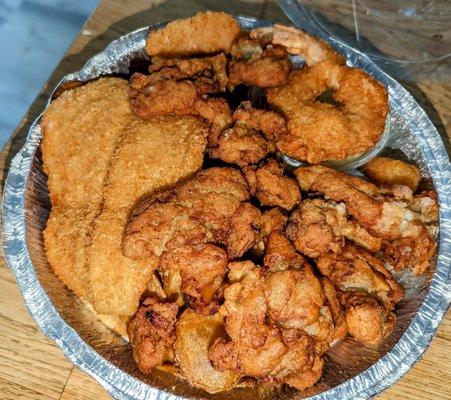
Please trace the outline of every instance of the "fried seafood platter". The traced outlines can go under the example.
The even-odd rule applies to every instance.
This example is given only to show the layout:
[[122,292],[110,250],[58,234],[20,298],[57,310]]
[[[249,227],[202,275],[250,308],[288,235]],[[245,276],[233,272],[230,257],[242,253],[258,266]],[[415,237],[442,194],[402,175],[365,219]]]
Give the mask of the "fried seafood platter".
[[[324,164],[356,157],[374,148],[384,133],[388,110],[388,93],[383,84],[361,69],[346,65],[346,59],[326,42],[303,31],[280,25],[244,31],[233,17],[224,13],[204,12],[148,32],[145,49],[149,61],[126,77],[100,77],[58,94],[42,116],[42,157],[52,207],[44,231],[45,256],[55,274],[92,313],[118,336],[114,346],[126,346],[121,363],[133,361],[137,376],[158,386],[158,378],[171,373],[176,380],[187,381],[201,396],[242,391],[242,398],[268,397],[286,389],[305,395],[325,390],[325,378],[335,366],[337,352],[345,359],[350,346],[358,346],[369,359],[393,342],[400,306],[405,300],[404,277],[420,283],[433,269],[437,245],[439,208],[436,195],[413,161],[388,157],[375,157],[358,171],[340,172]],[[283,163],[283,154],[303,162],[297,169]],[[257,89],[264,100],[257,103],[249,93]],[[303,57],[304,65],[294,67],[292,57]]]

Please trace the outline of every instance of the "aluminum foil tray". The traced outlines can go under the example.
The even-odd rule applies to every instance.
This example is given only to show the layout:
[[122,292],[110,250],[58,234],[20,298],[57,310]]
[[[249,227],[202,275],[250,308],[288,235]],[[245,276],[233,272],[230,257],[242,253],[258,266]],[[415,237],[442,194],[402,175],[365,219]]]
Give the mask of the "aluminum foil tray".
[[[93,377],[116,399],[179,399],[184,398],[231,399],[296,399],[309,396],[313,399],[366,399],[380,392],[396,381],[419,359],[431,340],[450,302],[451,214],[450,164],[439,134],[425,113],[402,86],[384,73],[362,53],[338,41],[330,39],[331,44],[347,57],[348,63],[364,69],[388,87],[390,104],[390,135],[382,153],[408,159],[416,163],[422,171],[424,186],[434,187],[437,192],[440,205],[440,227],[439,246],[435,271],[415,279],[407,272],[395,275],[405,288],[405,298],[397,309],[398,321],[394,331],[379,351],[366,348],[349,338],[338,343],[327,353],[325,370],[320,383],[308,393],[301,393],[288,388],[273,390],[258,388],[240,388],[228,393],[210,395],[191,387],[183,380],[163,372],[145,376],[139,373],[131,359],[127,344],[102,324],[54,275],[45,257],[42,233],[49,213],[50,205],[45,175],[43,171],[40,147],[41,134],[39,117],[31,126],[25,145],[13,159],[5,185],[3,204],[3,244],[7,263],[14,273],[28,309],[42,331],[57,344],[73,363]],[[127,75],[131,67],[148,60],[144,48],[147,31],[163,25],[143,28],[115,40],[103,51],[88,61],[81,70],[65,77],[59,86],[72,81],[87,81],[102,75],[120,74]],[[271,24],[266,21],[238,17],[244,30]]]

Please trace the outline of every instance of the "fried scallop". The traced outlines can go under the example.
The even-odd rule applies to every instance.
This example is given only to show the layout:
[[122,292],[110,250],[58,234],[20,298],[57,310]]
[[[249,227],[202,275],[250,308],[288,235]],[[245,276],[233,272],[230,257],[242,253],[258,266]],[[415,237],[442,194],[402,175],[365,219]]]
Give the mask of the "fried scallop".
[[101,205],[104,181],[115,149],[123,134],[125,126],[135,119],[128,104],[128,84],[126,80],[115,78],[101,78],[83,86],[66,91],[50,104],[43,116],[42,123],[43,138],[42,147],[44,170],[48,176],[48,184],[52,209],[44,233],[44,237],[47,259],[58,277],[81,298],[85,297],[87,286],[86,257],[85,247],[90,243],[92,231],[92,222],[99,211]]
[[201,54],[209,54],[219,52],[229,52],[235,39],[240,35],[240,28],[236,20],[231,16],[222,12],[211,12],[207,11],[196,15],[190,18],[173,21],[163,28],[157,30],[151,31],[146,41],[146,51],[151,56],[179,57],[183,57]]
[[88,248],[89,291],[93,305],[97,312],[119,315],[133,315],[138,305],[139,298],[145,289],[153,268],[157,266],[157,260],[151,257],[138,261],[127,258],[122,253],[122,237],[128,218],[137,199],[155,191],[171,185],[195,173],[202,165],[208,127],[202,120],[192,117],[165,116],[143,121],[138,120],[129,126],[123,140],[115,151],[104,187],[102,208],[93,225],[92,243]]

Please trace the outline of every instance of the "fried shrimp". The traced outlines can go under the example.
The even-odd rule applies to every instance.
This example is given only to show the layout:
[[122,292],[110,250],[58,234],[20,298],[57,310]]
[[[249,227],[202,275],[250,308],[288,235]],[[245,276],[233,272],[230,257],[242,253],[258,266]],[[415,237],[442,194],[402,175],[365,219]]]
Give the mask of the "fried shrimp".
[[[383,132],[388,111],[388,97],[384,86],[360,69],[340,65],[331,60],[326,60],[319,63],[293,72],[285,84],[268,90],[267,99],[271,106],[281,111],[287,119],[290,134],[283,137],[276,144],[280,151],[294,158],[316,164],[329,160],[340,160],[363,153],[375,145]],[[329,92],[332,92],[332,103],[319,100]]]
[[303,56],[308,66],[313,65],[326,60],[331,60],[339,64],[344,64],[344,58],[340,55],[333,51],[330,45],[318,38],[314,37],[299,29],[278,24],[273,25],[275,26],[254,29],[250,33],[250,37],[254,39],[263,40],[271,43],[277,46],[282,46],[290,54]]

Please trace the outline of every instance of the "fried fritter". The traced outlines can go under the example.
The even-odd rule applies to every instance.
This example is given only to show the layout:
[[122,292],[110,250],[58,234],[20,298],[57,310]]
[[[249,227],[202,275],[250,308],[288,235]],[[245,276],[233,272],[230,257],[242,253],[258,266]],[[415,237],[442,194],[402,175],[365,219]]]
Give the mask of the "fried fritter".
[[232,16],[222,12],[202,12],[190,18],[173,21],[163,28],[157,30],[151,31],[146,41],[146,51],[151,56],[176,57],[183,57],[201,54],[209,54],[219,52],[229,52],[235,39],[240,35],[240,29],[238,23]]
[[208,315],[214,314],[219,308],[218,301],[222,295],[222,283],[228,261],[226,251],[219,247],[210,244],[188,245],[178,247],[163,254],[159,261],[159,266],[164,270],[175,270],[180,272],[181,280],[180,290],[188,300],[188,304],[197,312],[201,314]]
[[168,116],[154,118],[148,121],[136,121],[128,127],[123,139],[113,156],[103,192],[103,204],[99,214],[94,221],[92,242],[88,249],[89,292],[96,312],[120,315],[133,315],[152,271],[157,264],[156,259],[149,258],[138,262],[122,255],[121,247],[122,237],[129,215],[136,200],[145,195],[161,189],[193,174],[201,167],[206,144],[207,127],[203,121],[194,117],[185,117]]
[[133,358],[141,372],[145,374],[150,373],[153,368],[163,363],[166,354],[168,350],[175,343],[175,325],[179,306],[175,303],[162,302],[154,298],[148,296],[142,303],[128,325],[128,332]]
[[255,244],[259,227],[260,211],[248,203],[249,195],[246,182],[240,171],[232,168],[211,168],[202,171],[191,179],[163,193],[158,197],[145,201],[134,213],[126,229],[123,244],[124,254],[134,259],[144,259],[155,256],[159,257],[164,252],[185,244],[218,243],[226,247],[229,258],[240,257]]
[[[434,238],[429,232],[436,232],[436,221],[431,221],[426,225],[422,222],[431,215],[429,211],[436,209],[433,198],[425,199],[427,207],[416,206],[416,201],[410,197],[403,199],[389,197],[390,193],[395,195],[396,191],[383,191],[362,179],[345,174],[326,167],[316,166],[299,168],[293,171],[301,189],[320,193],[335,201],[343,201],[349,214],[361,225],[373,235],[382,239],[389,256],[394,257],[394,267],[400,269],[409,266],[415,274],[420,274],[426,270],[435,251],[436,245]],[[427,214],[423,216],[409,208],[416,209]],[[411,190],[407,189],[411,195]]]
[[284,175],[284,168],[275,159],[271,158],[256,167],[245,167],[243,170],[249,185],[251,194],[257,198],[262,206],[277,206],[289,211],[300,201],[301,197],[300,191],[296,181],[293,179]]
[[352,244],[346,244],[338,255],[331,253],[321,256],[316,260],[318,268],[323,275],[328,277],[339,293],[341,303],[346,311],[345,316],[349,332],[358,340],[370,346],[376,346],[393,330],[396,317],[393,311],[394,307],[403,297],[403,290],[390,273],[383,265],[381,261],[362,249]]
[[267,240],[263,262],[264,267],[271,271],[271,272],[284,271],[294,267],[298,268],[303,265],[304,261],[302,257],[296,251],[293,245],[281,232],[276,230],[270,233]]
[[124,129],[134,118],[128,104],[128,85],[126,80],[115,78],[102,78],[65,92],[50,104],[43,116],[42,123],[43,138],[42,147],[44,169],[48,176],[48,184],[52,209],[44,234],[47,259],[58,277],[80,297],[84,299],[87,288],[86,255],[85,248],[90,242],[92,231],[92,222],[100,209],[104,182],[114,150],[123,135]]
[[384,157],[375,157],[364,166],[363,170],[366,176],[380,185],[392,186],[395,185],[401,185],[408,186],[414,193],[418,187],[421,176],[420,170],[415,166],[402,161]]
[[287,235],[293,242],[296,246],[297,250],[311,258],[315,258],[329,251],[336,252],[340,252],[346,238],[355,242],[373,252],[379,251],[382,243],[380,239],[371,235],[362,227],[354,221],[348,219],[346,213],[346,206],[342,203],[337,203],[320,199],[306,199],[292,212],[286,231]]

